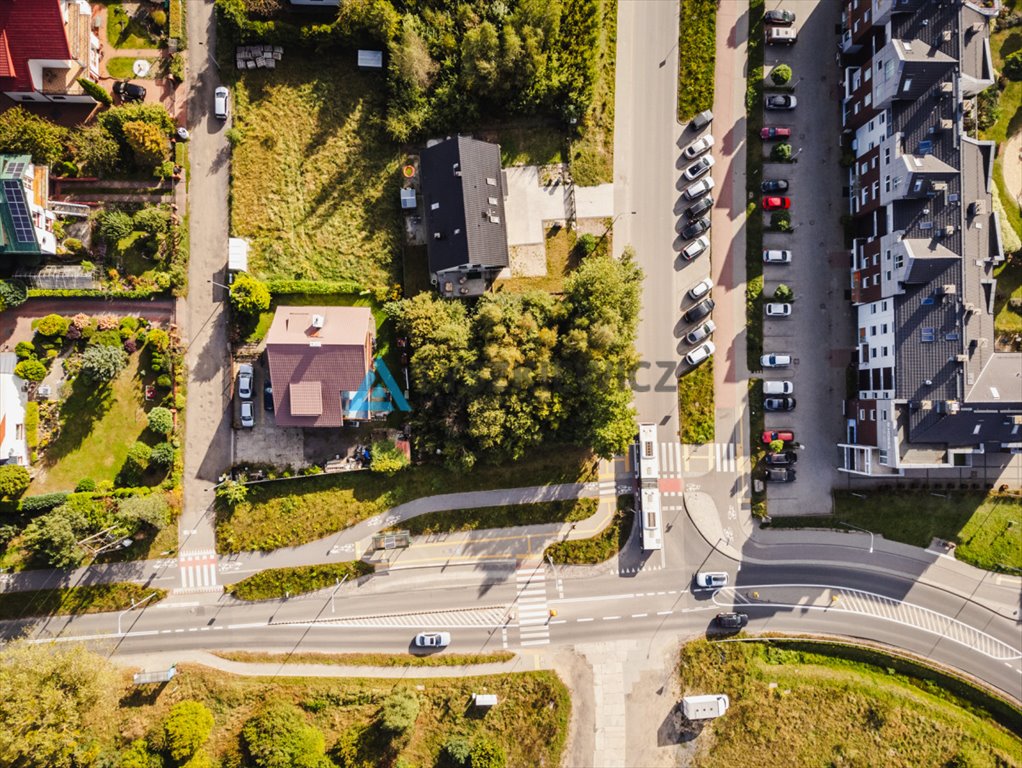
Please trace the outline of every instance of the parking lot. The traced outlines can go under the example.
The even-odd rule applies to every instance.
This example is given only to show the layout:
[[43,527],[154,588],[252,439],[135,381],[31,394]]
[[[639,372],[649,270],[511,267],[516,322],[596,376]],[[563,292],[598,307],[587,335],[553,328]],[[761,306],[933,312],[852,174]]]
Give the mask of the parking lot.
[[845,484],[846,478],[836,471],[837,443],[843,436],[841,404],[845,394],[846,369],[851,359],[854,322],[846,294],[849,285],[848,254],[844,249],[840,217],[848,208],[846,171],[839,166],[841,130],[840,126],[839,73],[835,57],[841,4],[827,0],[771,0],[766,8],[792,10],[797,16],[798,43],[791,46],[766,46],[764,75],[781,62],[791,66],[797,108],[789,111],[765,111],[765,125],[790,126],[794,163],[764,163],[763,179],[788,179],[789,191],[779,193],[791,197],[792,234],[774,233],[765,228],[763,249],[790,249],[793,255],[791,264],[767,264],[764,268],[764,296],[769,298],[781,282],[794,290],[792,313],[787,319],[764,319],[764,353],[789,353],[793,359],[789,368],[762,371],[763,380],[792,380],[797,406],[793,412],[765,413],[766,429],[793,429],[799,449],[794,483],[768,483],[768,511],[773,515],[817,514],[831,511],[831,488]]

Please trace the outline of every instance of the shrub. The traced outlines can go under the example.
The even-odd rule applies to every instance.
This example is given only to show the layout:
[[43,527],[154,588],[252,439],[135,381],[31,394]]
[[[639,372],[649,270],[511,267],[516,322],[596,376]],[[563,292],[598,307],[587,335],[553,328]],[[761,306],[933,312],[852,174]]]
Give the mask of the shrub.
[[147,444],[136,441],[129,449],[125,460],[121,467],[117,479],[117,485],[131,487],[138,485],[150,463],[152,450]]
[[137,163],[142,167],[154,167],[164,162],[168,152],[168,141],[164,132],[156,124],[140,121],[128,121],[123,124],[122,128],[127,146],[131,149]]
[[790,214],[786,211],[779,211],[771,214],[770,224],[772,229],[782,232],[790,232],[793,228]]
[[165,11],[159,7],[150,11],[150,17],[155,26],[158,27],[161,34],[165,31],[163,28],[167,26],[167,15]]
[[776,453],[780,453],[784,448],[784,441],[778,439],[770,442],[768,446],[771,452]]
[[122,342],[121,337],[118,331],[111,329],[97,331],[90,336],[88,344],[90,346],[122,347]]
[[164,442],[158,444],[152,448],[150,460],[151,464],[161,467],[169,467],[173,465],[175,457],[175,449],[173,444],[169,442]]
[[1007,56],[1004,60],[1003,74],[1011,80],[1022,80],[1022,51],[1015,51]]
[[150,751],[147,744],[144,740],[139,739],[131,743],[127,749],[119,755],[119,761],[116,765],[120,768],[163,768],[163,761],[160,756]]
[[781,64],[773,68],[770,77],[774,84],[779,86],[788,83],[791,79],[792,75],[792,71],[789,65],[785,64]]
[[169,211],[156,206],[148,206],[136,212],[133,217],[133,223],[135,229],[146,233],[151,236],[157,236],[165,234],[169,231],[170,217]]
[[147,335],[147,343],[159,352],[166,352],[169,347],[170,338],[168,333],[162,329],[156,328],[149,331]]
[[30,154],[34,163],[52,166],[64,156],[66,142],[69,130],[18,106],[0,113],[0,154]]
[[77,128],[71,138],[72,150],[77,161],[81,166],[85,167],[90,175],[96,175],[100,176],[115,170],[120,162],[120,145],[108,129],[99,123],[94,123],[88,126]]
[[24,341],[18,342],[15,348],[15,354],[19,359],[24,360],[33,357],[35,354],[35,347],[31,342]]
[[168,73],[171,78],[178,82],[183,82],[185,75],[185,62],[184,55],[179,51],[172,55],[168,68]]
[[473,743],[470,762],[472,768],[505,768],[507,761],[506,753],[501,745],[485,737],[480,737]]
[[793,290],[785,284],[779,284],[775,290],[774,295],[774,300],[781,302],[789,302],[793,300],[794,296]]
[[47,512],[59,506],[65,502],[69,494],[65,492],[53,492],[55,493],[42,494],[23,498],[20,502],[19,507],[19,511],[28,514],[34,514]]
[[232,507],[243,502],[247,499],[248,491],[248,487],[241,483],[231,480],[227,480],[216,488],[216,498],[228,506]]
[[575,255],[579,258],[583,258],[590,255],[596,250],[598,243],[598,239],[593,235],[589,233],[584,233],[578,237],[573,248]]
[[163,725],[166,749],[172,759],[179,764],[191,758],[208,740],[214,727],[214,718],[209,709],[201,702],[187,700],[174,705]]
[[89,346],[82,355],[82,365],[81,372],[90,380],[96,383],[104,383],[113,380],[127,366],[128,358],[126,354],[119,344],[115,347],[109,346]]
[[381,711],[381,726],[384,730],[394,734],[403,734],[412,728],[418,716],[420,708],[419,699],[415,692],[406,688],[402,688],[393,692],[385,699]]
[[112,98],[109,92],[105,88],[85,77],[81,77],[76,80],[85,93],[93,98],[101,104],[108,106],[112,106]]
[[471,743],[467,737],[460,735],[452,735],[447,740],[443,749],[444,755],[448,762],[456,766],[468,766],[471,754]]
[[92,492],[96,490],[96,482],[90,478],[82,478],[77,484],[75,488],[75,492]]
[[790,160],[792,156],[792,148],[790,144],[786,143],[781,143],[774,146],[771,151],[771,157],[773,160],[784,161]]
[[27,298],[27,287],[19,280],[0,280],[0,310],[5,309],[9,309],[17,307],[24,303]]
[[122,347],[126,354],[130,355],[134,354],[137,350],[137,344],[134,338],[127,338],[123,340]]
[[390,475],[408,466],[410,462],[404,452],[398,449],[394,442],[390,440],[382,440],[373,444],[371,451],[371,462],[370,467],[372,471]]
[[81,240],[76,238],[67,238],[63,243],[63,247],[73,256],[80,258],[88,254],[88,252]]
[[255,768],[290,768],[297,766],[312,768],[329,765],[325,757],[325,740],[322,732],[307,723],[302,713],[294,705],[283,702],[271,702],[263,712],[247,721],[241,731],[242,742]]
[[[51,167],[51,175],[59,177],[75,177],[79,175],[80,170],[77,164],[69,160],[62,160]],[[54,232],[55,236],[60,237],[59,233]]]
[[166,408],[158,406],[150,411],[147,418],[148,426],[149,430],[159,435],[167,435],[173,430],[174,424],[173,414]]
[[123,211],[115,209],[104,211],[99,218],[99,233],[108,243],[113,244],[131,234],[133,230],[133,221],[131,216]]
[[7,498],[15,498],[21,496],[27,489],[30,483],[30,477],[27,468],[20,465],[9,464],[0,466],[0,497]]
[[241,273],[236,278],[230,289],[230,298],[232,306],[237,312],[247,315],[254,315],[269,309],[271,298],[270,293],[266,285],[254,277],[246,273]]
[[60,315],[56,314],[50,314],[39,320],[35,328],[40,335],[50,337],[61,337],[66,334],[69,326],[69,321]]
[[14,369],[14,374],[27,381],[36,382],[42,381],[46,377],[47,369],[43,363],[36,359],[26,359],[18,363]]
[[168,390],[172,388],[172,380],[169,374],[161,374],[156,380],[156,385],[163,389],[168,389]]

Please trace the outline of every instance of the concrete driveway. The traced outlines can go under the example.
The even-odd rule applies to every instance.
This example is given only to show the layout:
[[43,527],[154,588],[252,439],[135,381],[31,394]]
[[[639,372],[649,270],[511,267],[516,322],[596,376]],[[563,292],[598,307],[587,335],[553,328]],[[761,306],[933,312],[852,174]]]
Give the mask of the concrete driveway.
[[763,380],[793,380],[797,409],[789,413],[766,413],[767,429],[791,428],[801,446],[795,483],[768,485],[768,511],[774,515],[817,514],[831,512],[831,489],[844,479],[836,470],[837,456],[836,444],[842,437],[841,402],[845,395],[845,370],[850,359],[853,321],[845,293],[848,287],[848,252],[844,250],[840,217],[849,204],[841,192],[848,182],[839,163],[840,125],[838,91],[839,70],[830,52],[835,50],[841,4],[827,0],[772,0],[766,7],[790,9],[796,13],[799,39],[793,47],[767,46],[765,59],[766,69],[784,62],[792,67],[798,106],[794,111],[767,111],[765,125],[791,126],[797,163],[764,165],[764,178],[787,178],[794,234],[764,233],[764,248],[793,250],[792,265],[764,267],[765,295],[769,297],[782,281],[795,291],[793,314],[789,319],[764,321],[764,352],[791,353],[795,359],[792,368],[763,372]]
[[[567,216],[567,187],[562,183],[543,183],[539,166],[516,166],[504,170],[508,188],[505,206],[508,241],[509,246],[544,244],[545,221],[564,221]],[[576,218],[611,218],[614,214],[614,184],[604,184],[593,187],[574,187]]]

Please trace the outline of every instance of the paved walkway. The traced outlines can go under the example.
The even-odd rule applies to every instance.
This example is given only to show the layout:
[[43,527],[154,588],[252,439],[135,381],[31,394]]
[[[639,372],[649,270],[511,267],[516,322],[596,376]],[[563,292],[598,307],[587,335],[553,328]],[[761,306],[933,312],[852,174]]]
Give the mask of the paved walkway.
[[[519,166],[508,168],[504,172],[508,182],[508,193],[505,205],[505,212],[509,247],[544,243],[544,221],[562,221],[566,219],[566,187],[562,184],[544,186],[540,182],[540,169],[536,166]],[[609,218],[613,216],[613,184],[605,184],[594,187],[575,187],[576,218]]]

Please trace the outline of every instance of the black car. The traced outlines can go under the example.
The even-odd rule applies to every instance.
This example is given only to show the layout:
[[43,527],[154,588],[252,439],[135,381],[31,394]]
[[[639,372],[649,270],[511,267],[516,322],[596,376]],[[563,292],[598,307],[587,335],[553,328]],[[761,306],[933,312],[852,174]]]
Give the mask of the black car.
[[687,323],[693,323],[703,319],[711,313],[715,305],[712,299],[707,299],[702,302],[694,306],[684,313],[683,318]]
[[785,466],[796,463],[798,458],[796,451],[783,451],[776,453],[768,453],[765,459],[765,463],[769,466]]
[[766,193],[777,192],[783,192],[789,190],[789,181],[782,179],[776,179],[763,181],[761,185],[762,192]]
[[272,386],[266,386],[263,393],[264,405],[264,410],[269,411],[274,411],[274,405]]
[[686,218],[690,220],[696,220],[712,208],[714,201],[712,195],[708,195],[702,198],[696,203],[685,211]]
[[767,10],[764,15],[764,22],[768,24],[773,24],[783,26],[789,26],[795,23],[796,17],[793,12],[785,10]]
[[716,615],[716,623],[719,627],[727,629],[740,629],[748,624],[748,615],[740,613],[731,612],[727,613],[720,613]]
[[787,483],[794,482],[796,477],[795,469],[789,468],[773,468],[766,471],[765,479],[769,482],[782,482]]
[[773,397],[764,399],[764,408],[768,411],[791,411],[795,409],[796,405],[795,397],[785,396],[783,397]]
[[681,232],[682,238],[688,240],[694,239],[705,232],[710,229],[711,224],[709,218],[700,218],[690,223],[683,228]]
[[144,100],[146,93],[146,89],[142,86],[126,81],[119,81],[114,84],[113,89],[114,94],[126,102],[135,102]]

